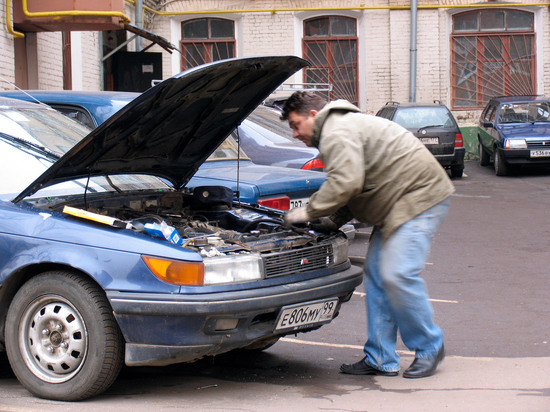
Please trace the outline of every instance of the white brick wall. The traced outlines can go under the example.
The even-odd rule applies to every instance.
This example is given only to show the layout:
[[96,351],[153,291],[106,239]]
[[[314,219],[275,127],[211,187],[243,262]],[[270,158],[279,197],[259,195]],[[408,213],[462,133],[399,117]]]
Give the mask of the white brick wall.
[[[237,52],[238,57],[273,54],[301,54],[301,27],[304,19],[316,16],[335,14],[353,15],[358,21],[359,84],[360,106],[363,111],[375,111],[388,100],[407,101],[409,97],[410,38],[409,33],[410,10],[375,9],[338,11],[322,10],[269,11],[278,8],[303,8],[352,7],[361,4],[365,6],[410,6],[410,0],[367,0],[360,2],[349,0],[278,0],[243,0],[239,1],[217,0],[175,0],[167,3],[163,11],[172,15],[163,16],[146,13],[144,23],[146,28],[162,36],[178,47],[181,36],[181,21],[201,17],[214,17],[235,20]],[[418,14],[416,101],[442,100],[445,104],[450,104],[450,15],[463,10],[442,8],[438,9],[419,9]],[[37,38],[38,59],[36,68],[38,72],[38,87],[50,89],[62,87],[61,33],[38,33]],[[530,6],[523,9],[536,12],[537,44],[537,76],[539,93],[550,93],[550,14],[548,8]],[[81,55],[80,80],[81,87],[88,90],[100,89],[100,59],[98,33],[83,31],[80,40]],[[4,26],[0,33],[0,75],[10,81],[14,81],[14,64],[13,37]],[[157,45],[148,50],[163,53],[163,79],[180,71],[180,55],[176,52],[169,54]],[[135,14],[133,6],[125,1],[125,12],[133,21]],[[448,0],[422,0],[419,4],[447,4]],[[451,0],[452,5],[469,3],[473,6],[478,0]],[[5,24],[5,2],[0,2],[0,14]],[[217,14],[220,10],[233,10],[237,13]],[[263,9],[268,11],[249,12],[253,9]],[[199,14],[180,14],[185,12],[202,12]],[[469,112],[464,116],[471,117],[477,115]],[[526,4],[530,0],[518,0]],[[149,43],[144,39],[143,43],[146,47]]]
[[38,74],[38,88],[42,90],[48,90],[63,89],[63,80],[62,37],[60,32],[43,32],[37,34],[37,48],[38,60],[37,64]]
[[6,23],[6,2],[0,2],[0,8],[1,24],[4,26],[0,33],[0,89],[10,89],[12,88],[10,84],[5,82],[15,82],[14,53],[13,40],[13,36],[10,34],[5,26]]

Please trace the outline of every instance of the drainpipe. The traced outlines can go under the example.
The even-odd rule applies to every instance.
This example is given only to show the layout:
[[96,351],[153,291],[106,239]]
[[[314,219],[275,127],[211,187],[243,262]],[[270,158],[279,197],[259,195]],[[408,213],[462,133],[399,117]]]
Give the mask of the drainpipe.
[[417,0],[411,0],[411,15],[410,38],[410,75],[409,98],[409,102],[416,102],[416,92],[417,50]]
[[[136,0],[135,7],[135,22],[137,27],[139,28],[143,28],[143,0]],[[141,51],[143,47],[142,42],[142,37],[138,35],[139,36],[136,36],[135,42],[136,52],[140,52]]]

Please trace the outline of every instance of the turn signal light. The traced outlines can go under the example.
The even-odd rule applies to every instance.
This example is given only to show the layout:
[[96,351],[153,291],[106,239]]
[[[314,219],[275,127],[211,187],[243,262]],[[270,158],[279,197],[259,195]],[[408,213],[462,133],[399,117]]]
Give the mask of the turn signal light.
[[289,210],[290,206],[290,198],[287,196],[283,196],[279,197],[265,199],[262,199],[258,200],[258,204],[262,205],[263,206],[269,207],[281,210]]
[[147,256],[142,256],[142,258],[154,275],[165,282],[177,285],[200,286],[204,284],[204,262],[186,262],[163,259]]

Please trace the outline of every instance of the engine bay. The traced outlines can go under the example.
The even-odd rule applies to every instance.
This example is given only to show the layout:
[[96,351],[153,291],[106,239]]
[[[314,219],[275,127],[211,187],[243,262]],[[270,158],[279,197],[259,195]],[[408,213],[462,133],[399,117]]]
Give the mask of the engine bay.
[[314,246],[331,236],[315,232],[306,227],[285,227],[283,220],[284,211],[244,203],[231,206],[217,202],[210,204],[193,202],[193,193],[169,192],[149,192],[129,193],[125,192],[114,195],[90,194],[85,200],[81,197],[76,198],[38,199],[33,200],[33,206],[62,212],[64,206],[69,206],[99,215],[112,217],[126,223],[126,227],[138,232],[144,232],[144,226],[148,223],[165,223],[176,230],[183,242],[181,246],[194,250],[207,257],[243,253],[267,253],[290,250],[306,246]]

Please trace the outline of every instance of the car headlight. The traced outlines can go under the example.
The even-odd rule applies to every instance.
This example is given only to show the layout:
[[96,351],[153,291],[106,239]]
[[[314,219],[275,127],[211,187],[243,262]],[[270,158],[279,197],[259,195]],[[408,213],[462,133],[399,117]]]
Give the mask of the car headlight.
[[331,241],[332,245],[333,251],[334,264],[338,264],[346,262],[348,258],[348,240],[343,237],[337,237]]
[[507,139],[505,143],[505,149],[525,149],[527,148],[527,144],[525,139]]
[[239,255],[208,257],[202,262],[190,262],[178,261],[147,256],[142,256],[142,258],[154,275],[165,282],[178,285],[195,286],[222,284],[259,280],[264,278],[262,261],[259,255],[252,254]]
[[260,256],[255,254],[248,254],[244,255],[218,256],[204,259],[204,285],[224,284],[229,283],[243,282],[259,280],[264,278],[262,260]]

